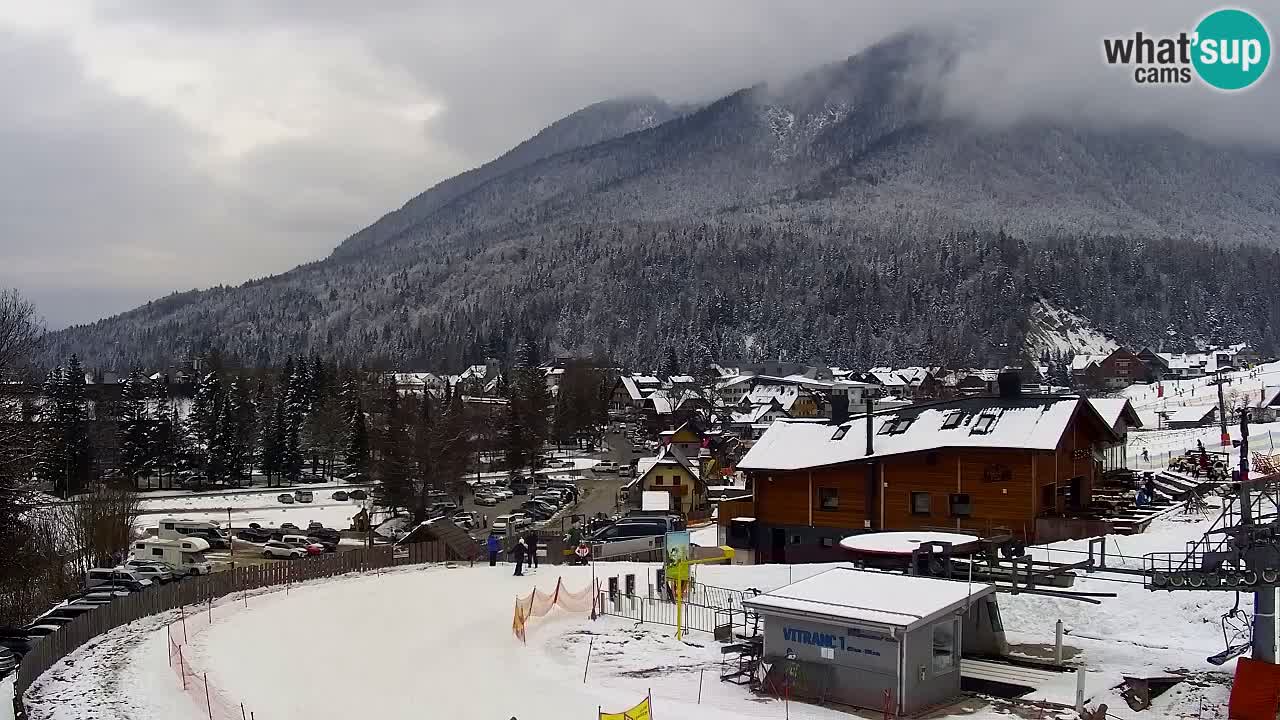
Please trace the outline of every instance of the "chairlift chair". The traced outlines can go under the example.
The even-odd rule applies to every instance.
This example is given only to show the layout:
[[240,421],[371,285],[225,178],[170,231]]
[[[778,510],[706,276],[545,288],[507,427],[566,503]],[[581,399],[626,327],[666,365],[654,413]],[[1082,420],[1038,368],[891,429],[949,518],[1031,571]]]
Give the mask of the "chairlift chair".
[[1207,658],[1208,663],[1218,666],[1249,651],[1252,646],[1252,620],[1240,607],[1240,593],[1236,592],[1236,603],[1231,610],[1221,616],[1221,623],[1225,647],[1223,651]]

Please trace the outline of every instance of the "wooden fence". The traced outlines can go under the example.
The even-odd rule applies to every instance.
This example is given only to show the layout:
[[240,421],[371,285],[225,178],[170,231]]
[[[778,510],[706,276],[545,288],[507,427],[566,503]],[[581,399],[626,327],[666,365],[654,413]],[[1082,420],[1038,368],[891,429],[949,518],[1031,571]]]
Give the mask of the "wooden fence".
[[291,584],[349,573],[380,569],[397,565],[446,561],[446,548],[440,542],[425,542],[394,548],[387,546],[365,548],[321,556],[234,568],[208,575],[193,577],[131,594],[81,616],[42,639],[23,657],[16,676],[14,705],[20,719],[25,716],[22,698],[26,691],[46,670],[90,640],[115,628],[148,616],[185,606],[197,605],[239,592]]

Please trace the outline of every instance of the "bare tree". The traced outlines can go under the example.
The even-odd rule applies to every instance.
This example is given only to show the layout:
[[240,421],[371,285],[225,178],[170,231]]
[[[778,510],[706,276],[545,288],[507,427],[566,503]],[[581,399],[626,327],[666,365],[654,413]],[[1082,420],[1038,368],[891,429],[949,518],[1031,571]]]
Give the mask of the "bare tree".
[[139,497],[133,489],[125,486],[104,485],[65,508],[63,518],[68,539],[74,548],[83,570],[93,567],[112,567],[122,562],[132,539],[132,529],[139,513]]
[[15,289],[2,289],[0,293],[0,376],[9,375],[26,365],[43,334],[43,326],[33,304],[24,298]]

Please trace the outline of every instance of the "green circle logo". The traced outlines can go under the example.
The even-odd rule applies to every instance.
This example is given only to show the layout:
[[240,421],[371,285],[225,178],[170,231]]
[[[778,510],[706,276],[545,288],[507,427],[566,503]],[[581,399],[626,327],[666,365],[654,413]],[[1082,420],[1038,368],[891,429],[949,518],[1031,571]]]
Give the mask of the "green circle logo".
[[1214,88],[1230,91],[1243,89],[1253,84],[1264,74],[1270,60],[1270,38],[1264,25],[1250,13],[1236,9],[1220,9],[1204,17],[1196,27],[1192,62],[1202,80]]

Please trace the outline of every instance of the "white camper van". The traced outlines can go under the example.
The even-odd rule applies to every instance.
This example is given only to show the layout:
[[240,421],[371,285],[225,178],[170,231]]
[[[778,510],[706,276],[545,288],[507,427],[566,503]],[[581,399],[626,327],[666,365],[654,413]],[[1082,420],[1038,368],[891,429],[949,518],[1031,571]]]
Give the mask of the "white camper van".
[[203,555],[210,547],[208,542],[202,538],[193,536],[177,540],[141,540],[134,543],[130,559],[158,561],[166,563],[174,569],[175,574],[202,575],[212,573],[212,563]]
[[212,549],[228,549],[232,541],[216,522],[191,520],[182,520],[174,518],[163,518],[159,523],[157,537],[163,540],[179,540],[189,537],[198,537],[205,540]]

